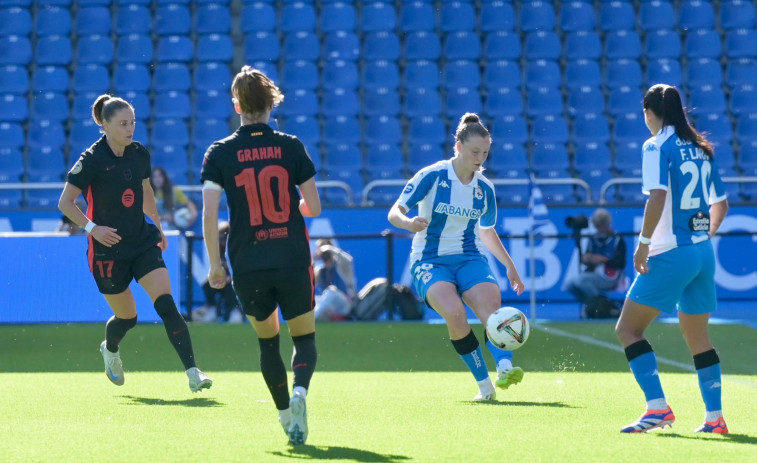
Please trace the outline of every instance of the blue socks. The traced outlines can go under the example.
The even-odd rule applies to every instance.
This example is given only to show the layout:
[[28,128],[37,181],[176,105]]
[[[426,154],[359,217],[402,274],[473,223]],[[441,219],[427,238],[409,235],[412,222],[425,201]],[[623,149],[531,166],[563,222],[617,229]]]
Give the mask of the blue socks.
[[704,402],[706,411],[710,412],[722,410],[721,399],[721,367],[718,356],[715,350],[711,350],[698,354],[693,357],[700,387],[701,394]]
[[509,350],[504,350],[497,347],[489,340],[487,335],[486,347],[491,354],[495,361],[495,365],[499,365],[501,360],[508,360],[512,365],[513,351]]
[[481,348],[477,339],[471,330],[464,338],[457,340],[451,340],[454,348],[468,367],[478,383],[489,378],[488,370],[483,357]]
[[651,346],[647,340],[642,340],[630,345],[625,348],[625,353],[635,378],[644,393],[647,402],[657,399],[664,398],[664,395],[658,373],[658,368],[655,354]]

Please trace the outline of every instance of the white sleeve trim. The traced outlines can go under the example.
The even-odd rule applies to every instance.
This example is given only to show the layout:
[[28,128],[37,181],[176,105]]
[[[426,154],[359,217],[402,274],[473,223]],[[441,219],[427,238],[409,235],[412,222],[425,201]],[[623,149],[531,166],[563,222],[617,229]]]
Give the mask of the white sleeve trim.
[[203,183],[202,189],[205,190],[212,190],[223,191],[223,187],[220,185],[214,182],[207,180]]

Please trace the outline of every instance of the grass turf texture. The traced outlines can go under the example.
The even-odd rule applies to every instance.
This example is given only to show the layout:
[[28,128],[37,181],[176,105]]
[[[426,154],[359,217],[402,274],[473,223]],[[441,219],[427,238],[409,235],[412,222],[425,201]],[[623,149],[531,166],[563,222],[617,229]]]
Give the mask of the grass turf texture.
[[[755,331],[747,327],[719,325],[710,328],[723,363],[724,409],[732,435],[722,436],[693,434],[704,414],[695,374],[661,362],[661,380],[678,419],[672,429],[643,435],[620,435],[619,428],[637,418],[645,404],[622,353],[548,331],[552,328],[616,345],[611,323],[540,325],[514,359],[527,371],[523,383],[499,393],[497,403],[472,403],[478,388],[451,346],[443,325],[371,323],[318,325],[319,364],[308,401],[310,433],[307,446],[289,448],[267,389],[258,370],[257,340],[248,325],[191,325],[198,364],[216,381],[211,390],[191,395],[180,364],[160,325],[138,325],[121,344],[127,384],[116,388],[105,377],[98,348],[104,332],[102,325],[50,325],[0,326],[0,412],[3,416],[0,455],[4,461],[82,462],[95,461],[185,462],[286,461],[404,462],[409,461],[613,461],[754,461],[757,438],[757,385]],[[692,362],[676,325],[653,324],[648,335],[659,356],[690,366]],[[282,350],[286,359],[291,353],[291,340],[282,336]],[[482,339],[480,325],[473,329]],[[491,371],[494,364],[486,354]]]

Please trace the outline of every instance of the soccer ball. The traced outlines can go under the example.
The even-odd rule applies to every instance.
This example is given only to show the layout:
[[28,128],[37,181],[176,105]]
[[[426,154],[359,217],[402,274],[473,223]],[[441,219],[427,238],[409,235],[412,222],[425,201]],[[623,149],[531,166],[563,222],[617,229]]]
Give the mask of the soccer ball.
[[502,307],[490,315],[486,323],[486,331],[490,341],[496,346],[501,349],[510,350],[514,350],[522,346],[528,338],[530,331],[529,323],[525,315],[518,309],[511,307]]
[[190,224],[191,212],[187,207],[184,206],[179,208],[174,211],[173,216],[174,225],[178,228],[183,229],[187,228]]

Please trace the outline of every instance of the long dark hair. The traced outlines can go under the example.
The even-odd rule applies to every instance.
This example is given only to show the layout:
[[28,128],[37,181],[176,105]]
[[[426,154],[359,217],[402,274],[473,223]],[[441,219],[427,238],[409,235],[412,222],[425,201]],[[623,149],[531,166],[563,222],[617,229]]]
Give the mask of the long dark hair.
[[643,105],[644,109],[650,110],[658,117],[662,120],[663,126],[671,125],[674,126],[675,132],[680,138],[691,142],[701,148],[710,156],[714,156],[714,150],[712,145],[705,136],[700,133],[692,126],[689,123],[684,110],[681,97],[678,91],[675,87],[663,84],[656,84],[648,89],[643,98]]
[[[163,185],[158,189],[162,193],[163,199],[163,207],[165,211],[172,211],[174,206],[173,189],[173,185],[164,168],[159,166],[154,166],[152,172],[159,172],[163,176],[164,180]],[[151,186],[155,189],[156,187],[153,182],[151,175],[150,180]]]

